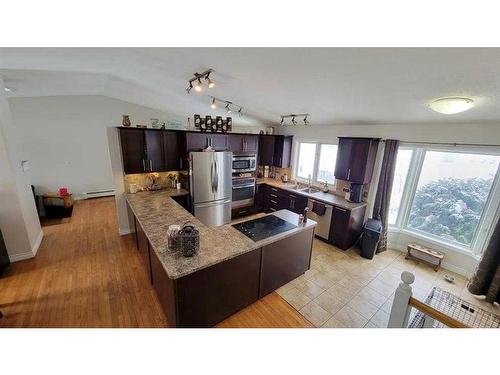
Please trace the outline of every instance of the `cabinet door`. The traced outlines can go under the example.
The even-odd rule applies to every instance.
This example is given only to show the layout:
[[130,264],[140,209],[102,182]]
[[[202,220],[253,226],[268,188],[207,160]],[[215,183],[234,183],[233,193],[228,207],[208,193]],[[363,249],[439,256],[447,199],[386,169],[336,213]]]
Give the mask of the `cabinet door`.
[[129,129],[120,128],[120,134],[124,173],[126,174],[146,172],[145,149],[144,132],[143,130]]
[[144,266],[147,272],[149,280],[152,284],[151,266],[150,255],[149,242],[140,224],[137,221],[136,225],[137,235],[137,239],[138,251]]
[[228,138],[226,134],[208,134],[212,148],[219,151],[223,151],[228,150]]
[[200,151],[208,146],[208,135],[205,133],[200,133],[202,132],[198,133],[187,133],[186,140],[187,146],[187,150],[190,151]]
[[254,202],[254,206],[256,211],[265,210],[266,208],[265,202],[266,190],[266,185],[262,184],[256,184],[256,190]]
[[244,149],[243,144],[244,144],[244,140],[243,136],[236,134],[230,134],[226,137],[228,137],[228,146],[229,150],[233,152],[235,154],[239,154],[243,153]]
[[349,166],[351,154],[351,150],[352,140],[348,138],[339,138],[338,150],[337,155],[334,175],[336,179],[347,180],[347,174]]
[[289,193],[289,197],[291,202],[292,207],[291,208],[292,211],[298,214],[303,214],[304,210],[307,206],[307,198],[297,195]]
[[349,210],[335,206],[334,205],[332,215],[332,222],[330,228],[330,236],[329,240],[336,244],[338,246],[343,249],[348,249],[348,244],[347,244],[349,228],[350,212]]
[[184,146],[182,140],[183,136],[181,132],[167,131],[162,132],[163,152],[165,167],[164,169],[167,171],[176,171],[182,169],[183,161],[183,150]]
[[265,135],[261,135],[259,138],[259,165],[266,165],[270,166],[273,165],[274,153],[274,136]]
[[151,130],[145,130],[146,156],[146,169],[150,172],[156,172],[165,171],[165,163],[163,143],[162,136],[163,131]]
[[259,137],[256,135],[245,135],[243,140],[244,142],[244,152],[250,154],[257,154],[258,150],[259,141]]
[[350,181],[355,183],[364,184],[366,169],[367,168],[368,154],[370,150],[371,140],[363,139],[353,139],[350,145],[350,149],[349,164],[347,170],[347,176],[346,180]]
[[279,135],[275,137],[274,153],[273,162],[273,166],[281,168],[286,168],[290,167],[291,156],[292,140],[292,136],[285,136]]

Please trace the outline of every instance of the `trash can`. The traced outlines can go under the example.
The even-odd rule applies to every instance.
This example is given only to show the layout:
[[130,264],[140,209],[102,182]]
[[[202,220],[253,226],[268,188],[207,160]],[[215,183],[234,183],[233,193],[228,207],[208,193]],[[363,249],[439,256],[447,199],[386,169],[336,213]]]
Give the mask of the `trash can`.
[[365,225],[362,236],[361,241],[361,248],[360,255],[365,258],[369,259],[373,259],[375,253],[377,248],[377,245],[380,239],[382,228],[382,224],[380,220],[368,219]]

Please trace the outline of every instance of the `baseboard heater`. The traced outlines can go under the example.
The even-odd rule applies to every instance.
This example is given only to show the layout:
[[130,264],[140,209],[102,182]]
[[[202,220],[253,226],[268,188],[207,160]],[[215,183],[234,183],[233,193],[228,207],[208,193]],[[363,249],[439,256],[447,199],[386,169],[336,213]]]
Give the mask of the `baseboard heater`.
[[89,199],[102,197],[113,196],[115,195],[115,190],[113,189],[109,189],[111,190],[103,190],[88,192],[84,192],[83,195],[83,199]]

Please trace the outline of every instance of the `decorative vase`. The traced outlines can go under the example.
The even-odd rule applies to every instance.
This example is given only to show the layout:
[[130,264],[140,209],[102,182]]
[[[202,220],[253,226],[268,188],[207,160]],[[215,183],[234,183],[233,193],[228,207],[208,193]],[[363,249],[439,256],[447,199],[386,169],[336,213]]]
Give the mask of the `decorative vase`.
[[129,127],[131,126],[131,122],[129,116],[130,115],[122,115],[123,119],[122,120],[122,125],[125,127]]

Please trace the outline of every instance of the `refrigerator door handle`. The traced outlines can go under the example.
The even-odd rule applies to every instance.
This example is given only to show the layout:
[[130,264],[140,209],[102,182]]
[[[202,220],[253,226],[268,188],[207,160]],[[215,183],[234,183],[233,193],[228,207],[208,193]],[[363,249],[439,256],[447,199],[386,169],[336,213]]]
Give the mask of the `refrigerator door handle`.
[[214,193],[214,161],[212,158],[210,165],[210,171],[211,189],[212,193]]
[[218,187],[219,179],[218,170],[217,157],[214,157],[215,169],[215,193],[219,192],[218,191]]
[[210,202],[206,203],[198,203],[194,205],[197,207],[208,207],[217,206],[223,204],[231,203],[231,199],[226,199],[226,200]]

